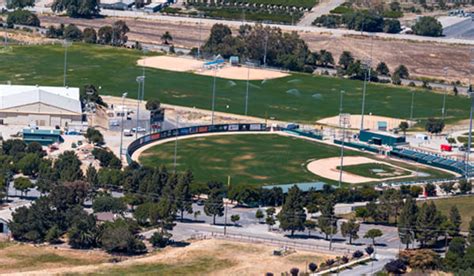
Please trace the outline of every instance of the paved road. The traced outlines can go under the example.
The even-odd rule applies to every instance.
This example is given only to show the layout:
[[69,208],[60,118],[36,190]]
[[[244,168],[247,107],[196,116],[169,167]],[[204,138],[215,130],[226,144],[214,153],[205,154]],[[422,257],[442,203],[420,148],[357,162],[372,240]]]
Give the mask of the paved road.
[[396,254],[376,254],[376,260],[368,263],[366,264],[356,266],[351,269],[347,269],[337,274],[343,276],[368,275],[372,275],[380,271],[384,268],[385,264],[396,258]]
[[312,22],[317,18],[323,15],[328,14],[332,10],[345,2],[345,0],[324,0],[319,3],[314,7],[313,7],[311,11],[305,14],[302,19],[298,22],[297,26],[311,26]]

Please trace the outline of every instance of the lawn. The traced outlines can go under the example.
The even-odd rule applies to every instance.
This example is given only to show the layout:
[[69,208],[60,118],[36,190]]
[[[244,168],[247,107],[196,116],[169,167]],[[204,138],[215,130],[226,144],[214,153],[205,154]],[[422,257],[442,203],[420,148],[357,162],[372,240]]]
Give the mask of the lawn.
[[[474,215],[474,196],[463,196],[461,197],[457,197],[442,199],[433,200],[436,205],[437,209],[441,211],[444,215],[449,216],[449,213],[452,206],[456,206],[461,214],[462,219],[462,223],[461,228],[463,232],[468,230],[469,223],[471,219]],[[422,201],[417,204],[422,205]]]
[[[335,78],[296,73],[284,78],[251,82],[249,98],[249,115],[306,123],[311,123],[319,119],[339,114],[340,91],[344,89],[344,112],[358,114],[361,108],[362,90],[362,82]],[[124,92],[129,92],[129,97],[136,97],[137,85],[135,78],[143,72],[135,63],[143,53],[133,50],[95,45],[75,44],[68,48],[68,86],[82,87],[87,84],[93,84],[101,88],[100,93],[110,95],[120,96]],[[2,53],[0,65],[0,83],[5,83],[9,81],[13,84],[48,85],[58,86],[63,84],[63,66],[64,48],[60,45],[44,45],[42,46],[15,46],[11,52]],[[145,99],[158,97],[164,103],[207,109],[211,109],[212,77],[154,69],[146,69]],[[368,84],[365,110],[367,114],[381,115],[400,118],[410,117],[411,89],[374,84]],[[246,86],[246,81],[235,81],[224,79],[217,79],[216,94],[216,110],[243,115]],[[440,117],[443,95],[423,90],[415,90],[414,117],[421,120],[434,116]],[[468,118],[469,101],[462,97],[447,96],[447,123]]]
[[[196,184],[204,184],[211,180],[215,180],[226,183],[229,175],[232,180],[232,185],[250,184],[248,185],[283,184],[313,181],[321,181],[335,185],[334,181],[320,177],[310,172],[306,168],[307,163],[312,160],[339,156],[341,148],[298,138],[267,134],[258,135],[252,134],[243,134],[239,135],[229,135],[202,137],[193,139],[178,140],[177,167],[179,171],[189,169],[193,172]],[[149,166],[158,166],[164,164],[169,168],[173,168],[175,143],[174,141],[155,146],[143,152],[139,159],[141,164]],[[429,178],[450,177],[447,173],[429,168],[419,170],[427,173]],[[369,156],[374,159],[375,156],[346,149],[345,156]],[[412,166],[398,161],[397,165],[415,170]]]
[[405,170],[396,168],[392,166],[381,163],[367,163],[365,164],[351,165],[343,167],[343,171],[362,176],[372,178],[378,178],[380,179],[392,177],[410,175],[411,173]]

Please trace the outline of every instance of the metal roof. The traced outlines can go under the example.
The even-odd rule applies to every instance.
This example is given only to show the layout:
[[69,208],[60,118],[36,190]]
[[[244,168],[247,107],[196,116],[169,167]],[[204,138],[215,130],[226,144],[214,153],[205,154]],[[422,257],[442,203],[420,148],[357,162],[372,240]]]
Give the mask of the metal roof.
[[20,85],[0,85],[0,110],[5,109],[9,109],[23,106],[35,103],[41,103],[71,112],[76,113],[82,113],[80,98],[79,88],[65,87],[32,86]]
[[316,191],[320,191],[323,190],[324,185],[328,184],[324,182],[307,182],[305,183],[284,184],[278,185],[271,185],[263,186],[262,188],[266,189],[281,188],[283,191],[283,193],[287,193],[289,189],[293,187],[293,186],[297,186],[301,191],[306,192],[310,191],[312,189]]

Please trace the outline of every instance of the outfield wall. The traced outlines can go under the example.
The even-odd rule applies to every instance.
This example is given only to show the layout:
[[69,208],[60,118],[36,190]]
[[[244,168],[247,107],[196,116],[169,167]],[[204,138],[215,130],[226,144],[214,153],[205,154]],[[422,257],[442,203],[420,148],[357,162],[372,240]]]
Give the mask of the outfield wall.
[[267,131],[267,127],[266,124],[219,124],[217,125],[213,125],[195,126],[161,131],[143,136],[138,139],[134,141],[127,147],[126,156],[128,164],[132,164],[132,156],[135,151],[144,146],[153,142],[166,139],[197,134],[214,133],[237,132],[244,132]]

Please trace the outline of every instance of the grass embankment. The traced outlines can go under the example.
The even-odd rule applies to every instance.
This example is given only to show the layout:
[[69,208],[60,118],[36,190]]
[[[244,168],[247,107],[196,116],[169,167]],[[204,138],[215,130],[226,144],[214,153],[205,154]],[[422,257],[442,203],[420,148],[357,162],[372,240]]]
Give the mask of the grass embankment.
[[[248,114],[262,118],[271,117],[279,120],[312,123],[319,119],[339,114],[339,91],[344,89],[344,112],[355,114],[360,113],[363,82],[297,73],[284,78],[261,81],[251,81]],[[68,71],[67,82],[69,86],[82,87],[87,84],[93,84],[101,87],[100,94],[121,96],[124,91],[129,92],[129,97],[136,98],[137,87],[136,76],[142,75],[142,70],[135,62],[143,55],[139,51],[95,45],[75,44],[68,48]],[[60,45],[44,45],[40,46],[14,46],[12,51],[2,54],[0,65],[0,84],[10,81],[14,84],[45,85],[61,86],[63,82],[63,66],[64,48]],[[164,103],[207,109],[211,108],[212,77],[154,69],[146,69],[145,99],[158,98]],[[375,84],[368,84],[365,112],[377,115],[400,118],[410,117],[411,89]],[[216,111],[244,114],[246,81],[218,79],[216,93]],[[439,117],[443,95],[420,89],[415,92],[414,118],[421,120],[431,117]],[[468,118],[469,102],[464,98],[449,95],[446,102],[447,112],[447,124]]]
[[[461,197],[456,197],[443,199],[439,199],[433,200],[436,205],[437,209],[441,211],[444,215],[449,216],[450,209],[454,206],[456,206],[461,214],[462,222],[461,228],[463,232],[468,230],[469,223],[471,219],[474,215],[474,196],[459,196]],[[422,201],[417,204],[422,205]]]

